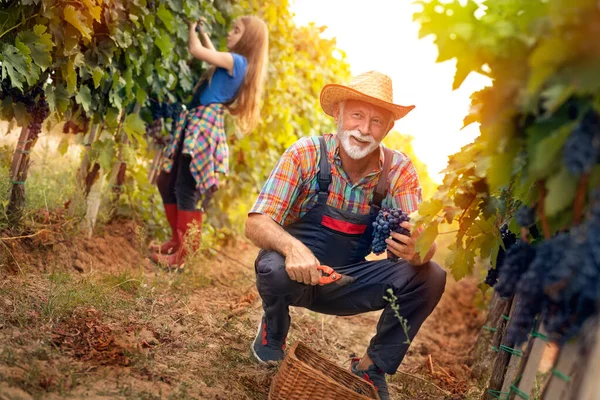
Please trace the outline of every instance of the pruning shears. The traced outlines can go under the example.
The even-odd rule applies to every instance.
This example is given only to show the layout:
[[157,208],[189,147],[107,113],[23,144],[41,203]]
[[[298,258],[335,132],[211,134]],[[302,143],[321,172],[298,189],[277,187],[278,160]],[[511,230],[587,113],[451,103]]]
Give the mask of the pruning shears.
[[321,265],[316,268],[321,272],[321,276],[319,279],[319,285],[325,285],[329,284],[334,283],[340,286],[345,286],[356,281],[357,278],[346,275],[338,273],[332,268],[325,265]]

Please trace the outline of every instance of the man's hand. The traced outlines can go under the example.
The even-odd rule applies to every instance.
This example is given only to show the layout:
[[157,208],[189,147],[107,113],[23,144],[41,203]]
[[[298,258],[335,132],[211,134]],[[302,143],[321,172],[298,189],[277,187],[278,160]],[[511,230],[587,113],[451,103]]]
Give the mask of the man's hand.
[[319,260],[314,255],[304,244],[298,242],[293,245],[285,255],[286,270],[291,280],[306,284],[317,285],[321,275],[317,268],[320,264]]
[[[416,252],[415,245],[417,239],[419,235],[419,231],[411,232],[411,236],[404,235],[396,232],[391,232],[391,238],[386,239],[387,249],[397,256],[407,261],[411,264],[416,266],[424,264],[430,260],[435,250],[435,243],[429,251],[425,258],[425,262],[421,260],[420,255]],[[409,231],[412,231],[413,225],[408,222],[404,222],[399,225]]]

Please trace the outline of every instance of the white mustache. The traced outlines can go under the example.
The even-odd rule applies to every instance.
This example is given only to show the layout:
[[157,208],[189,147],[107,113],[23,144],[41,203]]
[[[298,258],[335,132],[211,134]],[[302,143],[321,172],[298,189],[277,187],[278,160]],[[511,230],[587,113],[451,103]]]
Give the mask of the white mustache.
[[366,143],[371,144],[375,142],[374,138],[370,136],[363,135],[357,130],[353,130],[351,131],[346,131],[346,133],[349,137],[353,137],[359,141]]

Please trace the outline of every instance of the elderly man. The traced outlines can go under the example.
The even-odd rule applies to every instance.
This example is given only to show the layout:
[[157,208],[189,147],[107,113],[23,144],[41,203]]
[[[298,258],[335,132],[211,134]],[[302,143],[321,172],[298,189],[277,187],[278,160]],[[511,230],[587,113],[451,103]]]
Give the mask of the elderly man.
[[[380,208],[399,208],[408,213],[414,211],[422,199],[418,176],[410,159],[403,153],[385,148],[381,143],[396,121],[405,116],[415,106],[399,106],[392,102],[392,82],[388,76],[373,71],[355,77],[348,86],[328,84],[322,89],[320,101],[324,112],[334,118],[338,126],[337,134],[301,138],[284,153],[265,184],[246,221],[246,236],[261,249],[255,264],[258,290],[263,302],[264,313],[251,349],[258,362],[283,360],[287,334],[290,326],[289,306],[304,307],[317,312],[338,315],[351,315],[383,309],[376,331],[362,359],[352,360],[351,371],[377,386],[380,399],[389,399],[385,376],[396,372],[408,348],[406,335],[389,302],[384,299],[389,288],[396,295],[401,315],[409,324],[408,336],[412,340],[420,327],[436,306],[444,290],[446,278],[446,272],[430,259],[435,251],[435,243],[422,260],[415,251],[415,232],[412,237],[395,233],[387,241],[388,250],[399,257],[398,261],[385,260],[365,261],[371,249],[373,223]],[[319,285],[319,265],[328,265],[340,273],[355,278],[354,282],[344,286],[335,284]],[[410,230],[411,224],[405,221],[402,226]]]

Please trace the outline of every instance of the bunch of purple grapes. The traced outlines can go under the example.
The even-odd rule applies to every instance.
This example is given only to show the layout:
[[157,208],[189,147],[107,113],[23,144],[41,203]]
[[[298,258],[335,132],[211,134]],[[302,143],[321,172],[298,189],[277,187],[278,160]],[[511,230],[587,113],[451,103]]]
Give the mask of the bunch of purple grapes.
[[563,161],[567,168],[572,174],[577,175],[591,171],[596,164],[600,161],[600,116],[593,110],[589,110],[583,117],[580,123],[576,125],[565,143]]
[[506,252],[510,247],[516,243],[516,235],[509,230],[506,223],[501,226],[500,231],[502,241],[504,246],[500,248],[496,260],[496,264],[495,268],[490,268],[486,277],[485,283],[490,286],[494,286],[497,281],[501,265],[503,264],[505,258]]
[[499,283],[495,288],[501,296],[518,294],[519,302],[512,317],[508,331],[508,339],[518,345],[526,341],[534,326],[535,317],[541,317],[545,328],[549,336],[560,343],[564,343],[579,334],[588,319],[600,312],[600,190],[596,190],[593,195],[586,221],[567,232],[561,232],[535,246],[520,241],[507,252],[506,260],[500,271]]
[[[409,221],[409,215],[400,209],[386,209],[382,208],[379,212],[377,217],[373,224],[373,230],[372,251],[378,255],[384,252],[387,247],[385,240],[390,237],[391,232],[397,232],[410,237],[410,232],[406,229],[400,226],[401,222]],[[394,260],[398,258],[388,253],[388,258]]]

